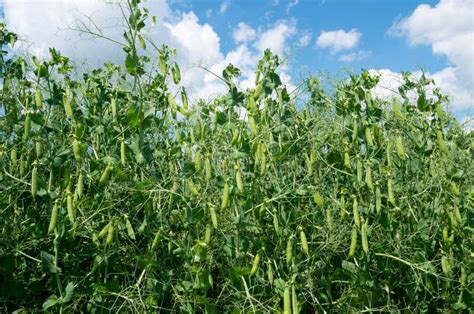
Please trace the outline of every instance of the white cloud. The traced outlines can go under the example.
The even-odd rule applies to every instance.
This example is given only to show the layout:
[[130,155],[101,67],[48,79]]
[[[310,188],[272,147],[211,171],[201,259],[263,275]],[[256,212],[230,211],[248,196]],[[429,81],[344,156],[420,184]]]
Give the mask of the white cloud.
[[258,38],[254,44],[255,48],[256,48],[261,52],[268,48],[273,52],[281,55],[284,51],[285,45],[288,39],[296,33],[296,29],[293,25],[283,22],[279,22],[276,26],[261,33]]
[[372,89],[373,96],[379,98],[384,99],[388,99],[398,95],[398,89],[403,83],[403,78],[400,73],[394,72],[388,69],[380,69],[378,70],[372,69],[368,71],[371,75],[379,77],[379,81],[377,85]]
[[[98,63],[93,66],[98,65],[108,59],[120,57],[121,52],[116,45],[102,39],[96,40],[82,40],[78,33],[67,29],[74,26],[80,18],[87,26],[94,26],[84,17],[88,16],[95,21],[101,21],[96,25],[105,32],[104,34],[118,41],[123,41],[121,35],[123,28],[119,25],[121,14],[117,6],[108,5],[104,1],[92,0],[88,2],[80,1],[53,1],[49,2],[18,0],[5,0],[4,5],[4,17],[8,27],[19,34],[21,39],[27,40],[19,43],[17,50],[26,50],[41,57],[47,57],[49,47],[53,46],[64,54],[76,58],[87,58]],[[156,3],[160,13],[159,17],[165,17],[170,13],[167,4],[161,1]],[[88,35],[82,34],[82,38],[88,38]]]
[[448,67],[432,75],[440,87],[453,97],[453,111],[463,110],[474,105],[474,0],[442,0],[433,7],[426,4],[419,5],[410,16],[396,22],[389,30],[389,34],[400,37],[406,37],[410,45],[430,45],[434,54],[445,56],[449,63]]
[[230,5],[230,2],[227,0],[223,2],[222,2],[219,8],[219,12],[220,14],[224,14],[228,9]]
[[442,91],[446,94],[451,98],[452,102],[451,110],[457,112],[463,112],[469,110],[469,109],[474,110],[474,86],[470,84],[470,87],[460,80],[463,75],[459,73],[461,70],[456,67],[447,67],[440,71],[434,73],[430,75],[435,81]]
[[222,59],[223,55],[220,51],[220,38],[209,24],[200,24],[197,16],[193,12],[182,14],[181,20],[175,24],[169,23],[164,23],[165,27],[168,29],[174,44],[177,49],[181,54],[185,55],[187,60],[194,61],[202,61],[208,63]]
[[[227,53],[222,52],[219,37],[211,25],[200,22],[198,16],[192,12],[178,13],[172,11],[165,0],[149,0],[146,4],[151,14],[157,16],[157,25],[152,27],[150,21],[144,31],[145,37],[153,40],[158,46],[164,44],[177,49],[177,60],[180,65],[182,74],[182,82],[193,99],[202,98],[206,99],[226,91],[226,86],[214,75],[196,66],[199,65],[220,76],[229,62],[243,70],[239,85],[245,88],[254,87],[255,78],[254,71],[263,50],[268,45],[274,52],[281,53],[291,35],[296,32],[296,27],[283,22],[270,29],[261,28],[258,32],[248,26],[247,32],[237,36],[239,45]],[[95,67],[106,61],[123,62],[124,54],[121,48],[115,43],[103,39],[89,40],[87,35],[80,41],[76,31],[67,30],[68,26],[74,26],[77,21],[81,20],[92,26],[85,17],[90,16],[99,30],[111,39],[123,42],[122,36],[124,28],[120,9],[115,5],[110,5],[102,0],[55,0],[34,2],[30,0],[5,0],[4,5],[4,17],[9,29],[17,33],[25,40],[21,49],[42,57],[48,57],[48,47],[56,47],[63,54]],[[281,70],[285,82],[291,82],[291,77]]]
[[318,36],[316,43],[318,47],[330,49],[332,53],[336,53],[340,51],[347,50],[351,49],[356,47],[359,42],[362,35],[357,29],[352,29],[347,32],[341,29],[334,31],[324,31]]
[[256,36],[256,31],[251,27],[245,23],[241,21],[238,25],[237,29],[234,30],[233,35],[234,40],[236,43],[247,42],[254,40]]
[[362,50],[361,50],[357,52],[354,52],[342,55],[339,58],[340,61],[346,62],[350,62],[362,60],[372,55],[370,51]]
[[[447,109],[454,112],[463,113],[468,113],[474,109],[472,102],[474,94],[471,90],[464,89],[458,84],[456,74],[456,68],[448,67],[440,71],[434,73],[424,72],[425,76],[434,80],[437,87],[441,88],[441,92],[449,97],[452,102],[448,105]],[[403,78],[401,73],[395,72],[388,69],[373,70],[373,69],[369,71],[371,75],[375,75],[380,77],[379,82],[375,88],[372,91],[375,97],[386,99],[393,97],[399,97],[398,88],[404,83]],[[422,75],[422,71],[416,71],[412,73],[412,79],[418,79]],[[407,95],[411,101],[416,101],[415,92]],[[427,90],[428,95],[432,95],[433,86],[431,85]]]
[[299,38],[298,42],[297,40],[297,45],[300,47],[306,47],[310,43],[312,35],[311,33],[308,33]]

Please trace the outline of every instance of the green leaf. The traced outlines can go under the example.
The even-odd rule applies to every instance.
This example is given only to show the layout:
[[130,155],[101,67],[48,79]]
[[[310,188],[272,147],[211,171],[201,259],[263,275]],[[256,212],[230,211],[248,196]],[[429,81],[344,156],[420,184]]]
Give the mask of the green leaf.
[[74,282],[69,282],[66,287],[65,290],[65,294],[61,301],[61,303],[65,303],[70,302],[74,294],[74,291],[75,287],[73,283]]
[[136,36],[138,37],[138,40],[140,45],[143,50],[146,50],[146,45],[144,40],[142,36],[140,35]]
[[141,164],[145,162],[145,159],[143,154],[140,148],[139,144],[139,140],[138,138],[134,138],[129,146],[132,151],[133,151],[135,159],[136,159],[137,163]]
[[51,273],[60,273],[61,271],[61,269],[55,266],[54,259],[55,259],[54,256],[44,251],[41,251],[41,256],[42,266],[45,271]]
[[129,74],[134,75],[137,73],[137,69],[139,62],[138,56],[136,55],[127,54],[127,56],[125,60],[125,65],[126,69]]
[[57,296],[53,294],[42,304],[43,310],[45,310],[51,307],[56,305],[57,304],[61,301],[61,299],[57,297]]

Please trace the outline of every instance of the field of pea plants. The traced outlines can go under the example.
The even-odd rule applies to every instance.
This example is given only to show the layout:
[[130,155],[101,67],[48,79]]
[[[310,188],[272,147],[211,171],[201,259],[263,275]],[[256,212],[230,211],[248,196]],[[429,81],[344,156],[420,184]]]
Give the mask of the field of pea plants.
[[0,311],[21,313],[43,311],[54,313],[177,312],[235,313],[250,312],[312,313],[339,312],[459,312],[472,310],[473,273],[474,133],[464,130],[445,108],[450,103],[429,78],[406,75],[396,98],[376,99],[371,92],[379,79],[362,70],[328,90],[315,76],[303,81],[297,93],[287,89],[277,74],[282,60],[267,50],[258,63],[254,88],[243,91],[236,86],[240,71],[230,64],[221,74],[229,92],[211,101],[192,101],[180,83],[180,71],[172,47],[151,45],[141,34],[149,13],[134,0],[130,4],[124,63],[108,64],[78,76],[71,60],[51,47],[49,59],[9,55],[17,37],[0,23],[0,201]]

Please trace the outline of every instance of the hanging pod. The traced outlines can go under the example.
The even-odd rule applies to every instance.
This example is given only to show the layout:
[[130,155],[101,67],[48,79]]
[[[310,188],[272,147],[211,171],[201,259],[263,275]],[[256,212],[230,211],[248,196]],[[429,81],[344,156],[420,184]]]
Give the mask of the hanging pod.
[[222,196],[221,209],[226,209],[228,206],[229,201],[230,187],[228,181],[229,180],[227,180],[224,185],[223,194]]
[[256,123],[253,116],[252,115],[248,115],[248,123],[250,131],[253,136],[257,136],[258,135],[258,131],[256,125]]
[[373,191],[374,188],[372,180],[372,171],[369,163],[366,163],[366,175],[365,179],[367,186],[370,191]]
[[73,153],[75,158],[78,163],[81,163],[83,159],[82,154],[82,145],[80,141],[76,139],[74,139],[73,142],[72,147],[73,145]]
[[348,257],[350,258],[354,257],[356,251],[357,245],[357,241],[358,235],[357,228],[354,226],[352,230],[351,237],[350,247]]
[[35,97],[35,103],[36,107],[38,110],[42,110],[43,108],[43,102],[40,87],[39,85],[36,86]]
[[358,227],[360,227],[360,218],[358,206],[358,202],[356,197],[354,195],[353,197],[353,216],[354,224]]
[[244,191],[244,186],[241,173],[239,169],[238,171],[237,169],[235,177],[236,183],[237,188],[240,193],[243,193]]
[[255,275],[258,270],[259,266],[260,259],[260,255],[258,252],[255,256],[251,270],[249,275],[251,276]]
[[397,118],[401,120],[405,119],[405,115],[402,113],[400,105],[395,97],[392,102],[392,110],[396,117]]
[[37,165],[35,164],[32,171],[31,184],[31,193],[33,198],[35,198],[37,194],[38,190],[38,172]]
[[196,197],[200,194],[196,186],[192,180],[190,179],[188,179],[187,182],[188,188],[192,195]]
[[368,124],[365,125],[365,130],[366,140],[368,147],[373,148],[374,146],[373,137],[370,125]]
[[396,140],[396,149],[398,156],[401,160],[405,160],[406,158],[405,151],[402,139],[400,135],[397,135]]
[[56,200],[53,205],[53,207],[51,213],[50,221],[48,229],[48,234],[50,234],[54,231],[57,224],[59,207],[58,202],[58,200]]
[[299,227],[300,231],[300,240],[302,249],[305,254],[309,257],[309,248],[305,232],[304,231],[301,227]]
[[67,208],[67,215],[72,225],[75,221],[75,211],[72,195],[68,190],[66,198]]
[[28,141],[30,136],[31,126],[31,117],[29,111],[26,115],[24,125],[24,129],[23,142],[25,145]]
[[367,224],[368,223],[364,222],[361,227],[361,235],[362,247],[365,254],[369,253],[368,252],[368,246],[367,229]]
[[99,180],[99,186],[101,187],[105,186],[105,185],[108,181],[112,172],[113,168],[113,166],[111,165],[107,165],[101,176]]
[[440,150],[444,155],[449,155],[449,151],[447,146],[443,138],[443,135],[441,131],[439,130],[436,131],[437,139],[437,143]]
[[131,223],[128,217],[129,216],[125,214],[124,216],[126,227],[127,233],[129,237],[133,240],[136,240],[136,237],[135,232]]

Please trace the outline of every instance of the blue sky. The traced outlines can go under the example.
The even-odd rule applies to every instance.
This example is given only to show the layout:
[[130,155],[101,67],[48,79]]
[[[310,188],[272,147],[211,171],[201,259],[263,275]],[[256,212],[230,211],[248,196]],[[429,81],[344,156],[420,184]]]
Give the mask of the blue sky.
[[[228,7],[226,13],[218,14],[221,3],[214,1],[177,1],[171,2],[174,8],[184,11],[193,11],[206,23],[212,25],[220,37],[223,50],[228,51],[233,48],[232,33],[235,26],[242,21],[255,28],[281,20],[287,20],[296,19],[296,26],[302,32],[308,32],[312,34],[311,44],[305,49],[301,49],[292,61],[301,66],[306,65],[314,70],[328,70],[332,72],[337,72],[346,67],[357,69],[362,68],[383,68],[388,67],[396,71],[411,71],[423,69],[430,71],[438,71],[446,65],[446,58],[441,56],[433,56],[430,46],[408,46],[404,38],[395,38],[386,33],[397,19],[410,15],[418,5],[422,3],[433,5],[438,1],[388,0],[384,1],[376,0],[370,0],[351,1],[347,0],[309,1],[302,0],[288,10],[288,1],[281,0],[275,5],[273,0],[249,1],[228,1]],[[314,41],[321,31],[327,31],[340,29],[349,30],[355,28],[363,35],[358,46],[359,50],[370,51],[371,55],[363,59],[348,63],[339,61],[337,57],[329,54],[327,50],[315,48]],[[208,10],[213,10],[213,14],[208,17]]]
[[[336,77],[344,77],[348,71],[358,71],[363,67],[382,77],[375,93],[380,97],[390,97],[399,84],[401,71],[410,71],[419,76],[420,70],[426,71],[452,99],[449,109],[461,120],[474,112],[474,0],[288,0],[202,0],[196,1],[174,0],[147,0],[146,5],[158,18],[158,25],[147,28],[147,36],[158,43],[165,43],[178,49],[178,60],[182,66],[184,83],[196,98],[211,97],[223,91],[222,83],[194,66],[202,64],[218,74],[230,62],[242,69],[241,88],[251,87],[256,63],[266,47],[287,58],[288,62],[281,70],[281,76],[291,88],[298,84],[302,74],[324,72]],[[120,49],[105,41],[85,40],[69,29],[79,20],[89,17],[111,37],[120,39],[121,31],[116,22],[120,11],[101,0],[70,1],[66,0],[0,0],[0,13],[10,29],[20,34],[22,41],[17,50],[25,49],[39,56],[47,56],[48,46],[55,46],[63,53],[79,60],[83,59],[94,66],[110,59],[121,63]]]

